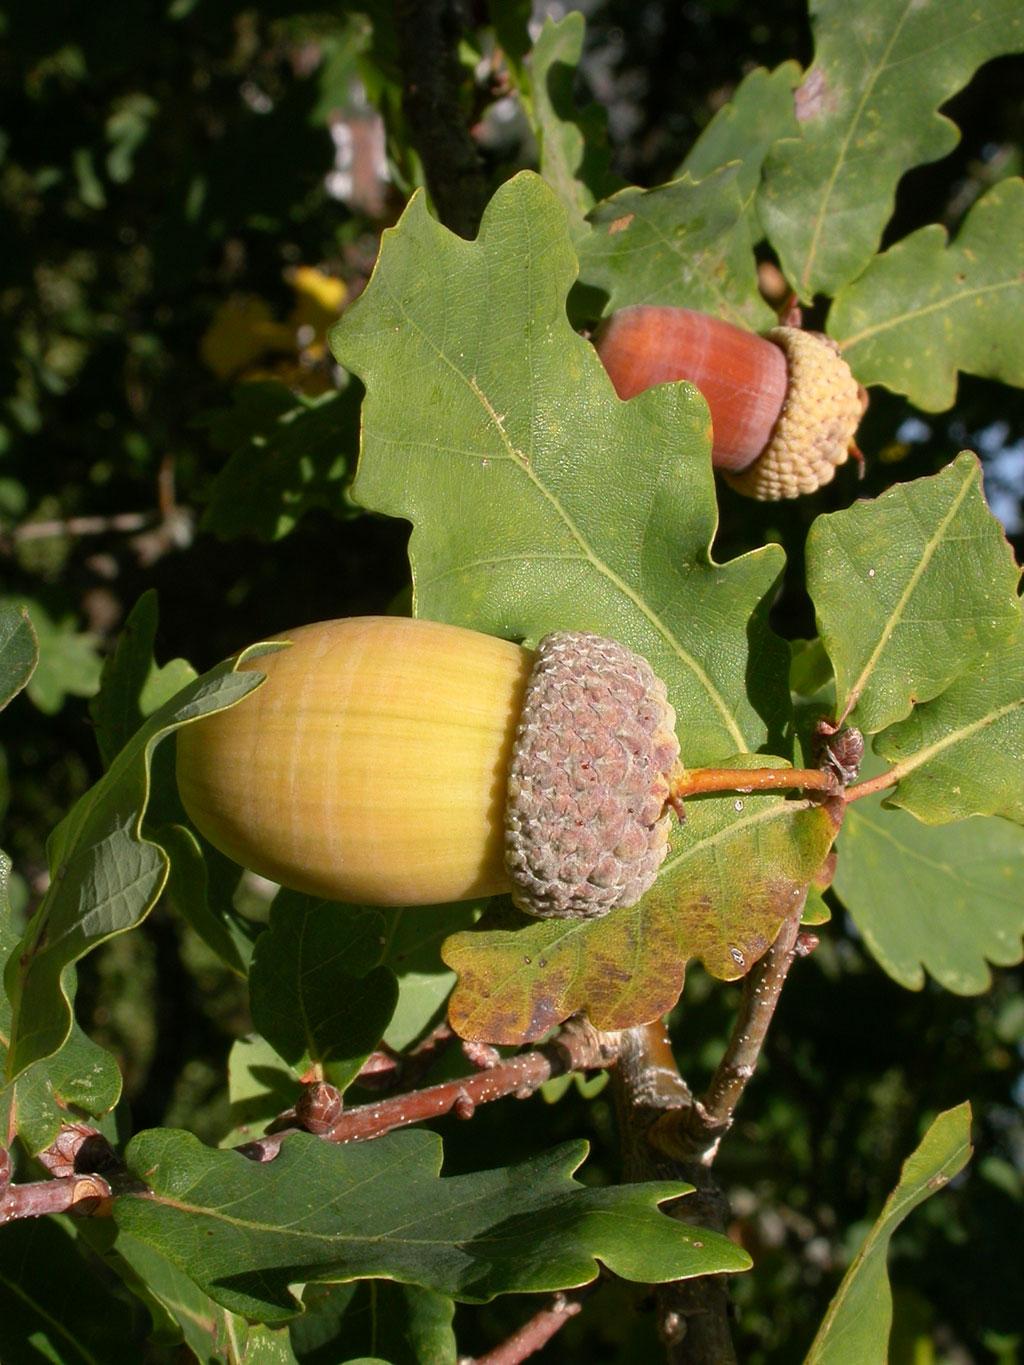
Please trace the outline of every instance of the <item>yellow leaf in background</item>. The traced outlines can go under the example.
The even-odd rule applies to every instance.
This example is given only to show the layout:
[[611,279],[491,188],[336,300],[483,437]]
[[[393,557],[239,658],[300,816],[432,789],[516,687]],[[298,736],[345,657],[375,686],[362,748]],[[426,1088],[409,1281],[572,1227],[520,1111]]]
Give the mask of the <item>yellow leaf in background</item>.
[[272,351],[293,352],[296,348],[295,330],[292,326],[276,322],[268,305],[258,297],[233,295],[220,306],[200,344],[200,354],[205,364],[221,379],[231,378],[259,358]]

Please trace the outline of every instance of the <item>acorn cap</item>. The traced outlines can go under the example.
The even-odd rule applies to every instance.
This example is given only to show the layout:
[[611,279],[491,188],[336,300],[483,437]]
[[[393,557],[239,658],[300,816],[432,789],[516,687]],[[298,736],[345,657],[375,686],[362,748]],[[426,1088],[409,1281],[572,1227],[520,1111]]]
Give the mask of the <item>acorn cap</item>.
[[784,349],[789,367],[789,386],[779,419],[762,454],[744,471],[737,473],[723,471],[724,478],[739,492],[763,501],[792,498],[811,492],[833,480],[836,468],[847,460],[863,410],[860,388],[834,342],[822,335],[780,325],[767,333],[767,339]]
[[664,685],[644,659],[617,642],[592,634],[561,631],[542,638],[528,683],[514,744],[505,814],[505,861],[515,904],[528,913],[545,917],[594,918],[617,907],[634,905],[653,883],[668,848],[669,818],[666,808],[671,775],[678,765],[679,745],[674,732],[675,716]]

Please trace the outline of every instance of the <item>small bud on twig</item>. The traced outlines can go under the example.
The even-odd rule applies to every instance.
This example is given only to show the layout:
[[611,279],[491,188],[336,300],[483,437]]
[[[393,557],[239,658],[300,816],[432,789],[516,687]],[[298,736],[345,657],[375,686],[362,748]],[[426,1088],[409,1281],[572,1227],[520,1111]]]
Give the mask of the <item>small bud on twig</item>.
[[340,1092],[331,1084],[324,1082],[315,1082],[305,1087],[296,1104],[296,1119],[308,1131],[317,1135],[322,1135],[330,1131],[343,1112],[343,1101]]

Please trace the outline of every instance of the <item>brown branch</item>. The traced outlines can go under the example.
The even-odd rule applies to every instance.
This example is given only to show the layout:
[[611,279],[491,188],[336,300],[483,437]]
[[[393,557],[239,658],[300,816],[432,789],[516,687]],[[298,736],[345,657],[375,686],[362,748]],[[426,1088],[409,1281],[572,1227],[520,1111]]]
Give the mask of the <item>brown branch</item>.
[[93,1173],[24,1184],[10,1184],[0,1191],[0,1225],[20,1219],[37,1217],[52,1213],[69,1213],[87,1215],[108,1212],[112,1201],[111,1188],[103,1178]]
[[442,223],[466,238],[475,236],[486,198],[486,183],[478,150],[468,128],[458,92],[464,76],[457,57],[461,28],[455,0],[395,0],[394,11],[398,56],[403,78],[403,108],[410,139],[422,161],[427,184]]
[[83,516],[32,522],[27,522],[12,529],[8,534],[10,539],[17,542],[64,536],[82,536],[112,532],[137,532],[153,524],[159,518],[155,511],[133,513],[122,513],[105,516]]
[[[728,1217],[728,1204],[705,1165],[680,1161],[651,1142],[652,1128],[669,1114],[684,1114],[695,1101],[676,1065],[665,1025],[657,1022],[621,1033],[619,1061],[611,1073],[623,1158],[623,1176],[628,1182],[667,1179],[686,1180],[695,1191],[666,1208],[670,1215],[691,1224],[724,1233]],[[735,1365],[736,1358],[732,1342],[727,1281],[723,1275],[706,1275],[657,1287],[658,1326],[670,1365]]]
[[[523,1099],[534,1093],[547,1080],[572,1071],[604,1068],[615,1058],[614,1046],[608,1035],[601,1035],[584,1020],[570,1020],[553,1040],[544,1047],[523,1053],[475,1074],[416,1091],[390,1097],[344,1111],[338,1120],[319,1134],[327,1140],[340,1143],[374,1138],[399,1127],[436,1118],[453,1111],[460,1118],[470,1118],[477,1105],[512,1095]],[[242,1153],[257,1161],[273,1160],[286,1136],[299,1129],[284,1127],[237,1148]]]
[[843,795],[844,802],[849,803],[877,793],[897,784],[902,775],[898,766],[846,789]]
[[737,1107],[757,1065],[785,980],[796,957],[806,955],[817,943],[815,936],[801,934],[798,914],[785,922],[772,947],[756,962],[744,980],[740,1004],[731,1037],[704,1097],[685,1108],[666,1114],[652,1126],[651,1139],[656,1146],[679,1161],[711,1166],[722,1137],[731,1128]]
[[474,1358],[472,1365],[517,1365],[544,1347],[570,1319],[582,1311],[582,1299],[596,1287],[592,1285],[573,1293],[571,1297],[563,1293],[556,1294],[549,1306],[536,1314],[502,1344],[483,1355]]
[[678,801],[697,794],[731,791],[742,792],[781,790],[799,788],[823,792],[830,795],[838,794],[842,787],[832,772],[820,769],[764,768],[701,768],[682,771],[671,783],[670,801]]

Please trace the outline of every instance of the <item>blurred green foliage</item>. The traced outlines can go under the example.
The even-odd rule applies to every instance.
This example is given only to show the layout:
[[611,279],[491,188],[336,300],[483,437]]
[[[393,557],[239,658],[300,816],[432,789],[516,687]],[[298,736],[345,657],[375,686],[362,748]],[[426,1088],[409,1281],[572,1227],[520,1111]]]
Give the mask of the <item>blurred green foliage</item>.
[[[300,315],[302,267],[359,293],[380,236],[419,172],[402,140],[390,37],[367,6],[224,0],[6,0],[0,17],[0,593],[28,606],[44,657],[31,688],[6,711],[0,762],[1,841],[17,867],[16,901],[24,906],[42,892],[45,836],[101,769],[85,706],[122,620],[144,587],[160,590],[160,658],[182,655],[203,669],[243,643],[305,620],[386,609],[406,585],[403,524],[355,517],[343,491],[355,455],[355,388],[344,389],[320,346],[323,319]],[[1016,1362],[1024,1357],[1020,1231],[1024,1207],[1024,1014],[1020,970],[998,972],[991,992],[976,998],[902,990],[877,970],[840,913],[787,987],[766,1056],[716,1168],[733,1199],[734,1232],[757,1257],[758,1273],[736,1281],[740,1358],[752,1365],[799,1361],[843,1269],[930,1116],[968,1097],[975,1108],[977,1155],[965,1178],[916,1213],[895,1241],[896,1362]],[[579,93],[605,105],[616,171],[642,185],[669,175],[748,66],[810,56],[805,6],[786,0],[767,11],[744,0],[686,4],[591,0]],[[163,905],[140,932],[117,939],[82,966],[78,1004],[80,1022],[121,1061],[134,1126],[177,1123],[214,1142],[227,1128],[226,1054],[249,1025],[245,989]],[[1020,550],[1024,477],[1024,395],[966,380],[956,409],[925,424],[899,398],[877,394],[859,438],[869,457],[864,484],[845,476],[810,503],[763,509],[721,489],[720,560],[772,538],[784,543],[792,567],[775,608],[775,626],[790,638],[814,633],[803,582],[802,543],[812,516],[943,465],[958,444],[981,449],[991,498]],[[952,155],[903,179],[889,240],[933,220],[955,225],[992,180],[1022,169],[1021,58],[993,62],[950,108],[965,135]],[[471,1125],[443,1120],[447,1173],[497,1165],[583,1133],[596,1147],[586,1180],[617,1179],[611,1098],[568,1087],[557,1101],[481,1107]],[[592,1362],[654,1359],[653,1313],[637,1313],[635,1288],[607,1288],[559,1338],[551,1359]],[[673,1021],[682,1071],[696,1088],[708,1077],[730,1028],[736,991],[693,971]],[[519,1325],[535,1306],[513,1298],[457,1314],[460,1350],[482,1351]],[[491,178],[500,179],[532,155],[524,129],[491,123],[485,146]],[[466,103],[487,107],[472,62],[494,47],[481,3],[466,60]],[[234,319],[227,359],[211,363],[210,330]],[[372,119],[375,103],[390,117],[387,148]],[[240,473],[248,476],[252,500],[236,501]]]

